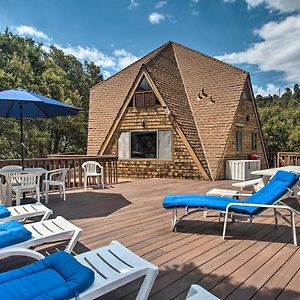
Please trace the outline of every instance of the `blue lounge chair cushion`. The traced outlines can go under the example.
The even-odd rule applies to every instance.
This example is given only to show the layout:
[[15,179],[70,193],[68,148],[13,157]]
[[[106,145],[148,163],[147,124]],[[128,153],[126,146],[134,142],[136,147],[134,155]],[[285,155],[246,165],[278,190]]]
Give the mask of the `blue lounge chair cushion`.
[[60,299],[69,299],[77,296],[92,285],[94,281],[94,272],[81,264],[71,255],[63,251],[60,251],[32,264],[0,274],[0,298],[8,300],[19,299],[25,300]]
[[5,205],[0,204],[0,218],[4,218],[9,217],[11,213],[10,212],[6,207]]
[[29,240],[32,236],[31,232],[26,229],[22,224],[16,221],[9,221],[2,224],[0,224],[0,248],[2,248],[16,244]]
[[[244,200],[243,203],[260,204],[273,204],[283,196],[287,191],[290,188],[299,180],[299,176],[295,173],[283,171],[278,171],[264,188]],[[181,207],[202,208],[206,208],[216,210],[225,211],[228,204],[231,203],[240,203],[242,202],[236,199],[216,196],[201,195],[195,194],[187,194],[183,195],[168,195],[163,199],[163,208],[177,208]],[[249,215],[251,216],[256,215],[266,208],[259,207],[239,206],[232,206],[229,211]]]

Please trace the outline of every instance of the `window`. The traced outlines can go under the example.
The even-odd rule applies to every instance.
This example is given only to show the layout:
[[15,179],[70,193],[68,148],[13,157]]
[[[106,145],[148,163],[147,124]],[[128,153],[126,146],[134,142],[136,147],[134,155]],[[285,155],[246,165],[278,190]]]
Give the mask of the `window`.
[[151,159],[168,160],[172,159],[172,131],[168,130],[145,130],[143,131],[135,131],[121,132],[119,136],[118,143],[118,152],[119,158],[128,159]]
[[238,152],[242,152],[242,128],[237,128],[236,131],[236,139],[235,144],[237,153]]
[[252,151],[256,151],[257,149],[257,132],[253,131],[252,133],[251,140],[251,147]]
[[159,104],[159,102],[154,93],[149,83],[145,77],[143,77],[131,100],[129,106],[140,107],[149,107],[154,106]]
[[131,153],[130,157],[133,158],[157,158],[157,132],[155,131],[142,131],[138,132],[131,132]]

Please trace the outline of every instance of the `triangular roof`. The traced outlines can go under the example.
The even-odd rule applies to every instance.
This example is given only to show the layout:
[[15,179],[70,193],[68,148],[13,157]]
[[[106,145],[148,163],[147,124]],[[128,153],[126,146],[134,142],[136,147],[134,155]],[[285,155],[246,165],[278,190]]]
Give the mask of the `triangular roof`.
[[[146,69],[153,82],[166,103],[173,117],[184,134],[190,145],[210,178],[215,179],[217,175],[219,166],[223,155],[230,130],[248,74],[244,71],[218,60],[173,42],[169,42],[149,54],[110,78],[92,88],[91,92],[89,126],[88,154],[94,155],[98,153],[124,102],[134,82],[142,67]],[[203,88],[212,96],[215,103],[205,100],[198,100],[198,91]]]

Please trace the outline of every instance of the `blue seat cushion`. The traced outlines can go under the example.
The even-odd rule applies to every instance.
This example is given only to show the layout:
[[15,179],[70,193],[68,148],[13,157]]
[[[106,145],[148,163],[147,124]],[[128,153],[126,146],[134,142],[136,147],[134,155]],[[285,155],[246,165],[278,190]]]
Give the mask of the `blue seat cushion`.
[[94,283],[94,272],[81,264],[71,255],[63,251],[59,251],[41,260],[17,269],[0,274],[0,299],[12,300],[14,299],[31,300],[54,299],[69,299],[77,296],[82,292],[89,288]]
[[[252,196],[247,198],[243,203],[260,204],[265,204],[269,205],[274,203],[287,193],[288,189],[290,189],[296,184],[299,179],[299,177],[296,173],[283,171],[278,171],[266,185],[260,190],[252,195]],[[255,207],[249,207],[248,210],[251,215],[255,215],[261,212],[265,208]]]
[[16,221],[9,221],[2,224],[0,224],[0,248],[2,248],[16,244],[29,240],[32,236],[32,233],[25,228],[22,224]]
[[11,214],[9,210],[7,209],[5,205],[0,204],[0,218],[5,218],[10,216]]
[[[295,173],[283,171],[278,171],[264,188],[244,200],[243,203],[259,204],[273,204],[278,200],[299,180],[299,176]],[[184,194],[180,195],[168,195],[163,199],[163,208],[177,208],[181,207],[202,208],[225,211],[228,204],[231,203],[242,203],[242,202],[236,199],[224,197],[194,194]],[[243,206],[231,206],[229,211],[248,215],[252,216],[257,214],[266,208]]]
[[[178,194],[176,195],[168,195],[164,198],[163,203],[163,208],[187,208],[185,207],[192,208],[206,208],[216,210],[225,211],[228,204],[231,203],[242,203],[237,199],[229,198],[217,196],[204,195],[198,194]],[[236,212],[239,211],[240,213],[247,213],[247,208],[245,212],[245,207],[233,207],[236,208]]]

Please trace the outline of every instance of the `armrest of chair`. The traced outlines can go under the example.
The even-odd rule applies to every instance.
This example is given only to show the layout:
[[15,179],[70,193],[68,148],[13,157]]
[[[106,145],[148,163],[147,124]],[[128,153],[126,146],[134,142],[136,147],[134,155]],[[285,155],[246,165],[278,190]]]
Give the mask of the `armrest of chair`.
[[253,186],[261,182],[262,180],[262,178],[256,178],[258,179],[254,179],[246,181],[234,183],[233,182],[232,186],[237,187],[243,188]]
[[[52,180],[53,176],[58,175],[62,173],[64,169],[54,169],[56,170],[51,170],[46,173],[45,174],[45,180],[48,180],[48,176],[49,176],[49,180]],[[66,167],[65,169],[67,169]]]
[[293,212],[295,211],[291,208],[292,207],[286,205],[268,204],[250,203],[245,203],[241,202],[243,203],[229,203],[226,208],[226,213],[228,213],[230,207],[233,206],[243,206],[254,207],[271,208],[280,208],[289,210]]
[[33,250],[22,248],[14,248],[14,249],[0,250],[0,257],[5,258],[3,257],[16,256],[22,256],[34,258],[34,259],[39,260],[45,258],[45,256],[44,256],[38,252]]

